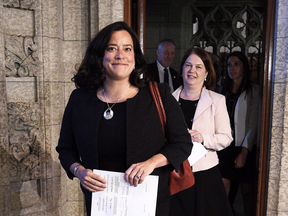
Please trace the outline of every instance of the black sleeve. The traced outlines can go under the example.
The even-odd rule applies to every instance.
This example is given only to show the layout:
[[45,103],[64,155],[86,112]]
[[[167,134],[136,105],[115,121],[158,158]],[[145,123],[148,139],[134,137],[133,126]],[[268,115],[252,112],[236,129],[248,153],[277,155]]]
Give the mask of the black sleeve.
[[73,113],[73,106],[76,93],[74,93],[78,90],[74,90],[71,95],[68,102],[67,106],[66,106],[63,118],[62,123],[60,134],[60,136],[56,150],[59,154],[59,159],[61,163],[62,166],[66,172],[69,178],[72,179],[74,176],[70,171],[69,169],[72,164],[76,162],[77,162],[81,163],[79,155],[74,137],[71,121]]

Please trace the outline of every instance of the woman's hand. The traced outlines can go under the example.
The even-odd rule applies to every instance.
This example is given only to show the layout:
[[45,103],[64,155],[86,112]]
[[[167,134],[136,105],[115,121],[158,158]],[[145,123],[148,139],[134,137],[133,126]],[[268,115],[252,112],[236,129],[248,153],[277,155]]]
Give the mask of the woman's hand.
[[189,130],[188,128],[188,132],[189,132],[191,136],[192,142],[196,142],[203,143],[203,138],[201,133],[196,130]]
[[248,153],[248,149],[244,147],[243,147],[241,152],[240,153],[236,158],[234,162],[235,164],[235,168],[241,168],[245,165],[246,161],[246,158]]
[[98,175],[91,170],[90,169],[86,169],[82,166],[80,166],[77,171],[76,173],[76,177],[78,177],[83,187],[88,190],[92,192],[102,191],[106,188],[106,184],[107,182],[104,178],[99,175]]
[[144,181],[145,177],[153,172],[155,168],[161,167],[166,165],[169,164],[169,163],[166,157],[160,153],[143,162],[135,163],[137,164],[132,164],[126,171],[124,177],[127,183],[128,181],[132,187],[133,184],[136,187]]

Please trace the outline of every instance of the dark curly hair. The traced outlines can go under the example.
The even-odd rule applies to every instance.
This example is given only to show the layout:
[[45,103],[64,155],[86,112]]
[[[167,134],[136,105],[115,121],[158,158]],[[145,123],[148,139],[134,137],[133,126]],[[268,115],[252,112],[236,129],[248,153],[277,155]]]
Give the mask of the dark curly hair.
[[187,58],[192,54],[194,54],[198,56],[203,62],[207,72],[208,72],[208,74],[204,83],[204,85],[208,90],[212,90],[215,88],[216,84],[216,74],[209,54],[203,49],[199,47],[193,47],[186,51],[186,52],[183,57],[181,62],[179,72],[178,70],[180,80],[179,81],[182,86],[183,84],[183,80],[182,73],[183,67]]
[[128,32],[132,38],[133,42],[133,46],[135,55],[135,68],[131,74],[129,80],[131,84],[138,87],[142,87],[146,84],[147,80],[145,77],[146,71],[146,61],[141,49],[139,41],[137,36],[133,29],[124,22],[115,22],[103,28],[95,37],[90,43],[87,48],[85,56],[76,74],[72,79],[75,84],[77,88],[86,87],[92,91],[96,91],[103,83],[105,79],[103,63],[103,57],[109,41],[113,33],[116,31],[124,30]]

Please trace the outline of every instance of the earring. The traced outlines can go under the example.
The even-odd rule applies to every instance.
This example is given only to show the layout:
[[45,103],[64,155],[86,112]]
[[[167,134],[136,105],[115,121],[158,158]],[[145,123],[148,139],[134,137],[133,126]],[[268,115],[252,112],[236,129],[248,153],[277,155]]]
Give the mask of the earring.
[[205,81],[207,81],[206,77],[204,80]]

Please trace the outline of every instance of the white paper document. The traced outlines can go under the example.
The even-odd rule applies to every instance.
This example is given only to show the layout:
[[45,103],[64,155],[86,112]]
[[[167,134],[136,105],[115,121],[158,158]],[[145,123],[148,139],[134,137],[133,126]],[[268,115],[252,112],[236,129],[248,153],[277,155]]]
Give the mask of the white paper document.
[[107,183],[107,187],[104,191],[96,192],[92,193],[92,201],[91,216],[154,216],[156,212],[156,205],[158,186],[158,176],[149,175],[145,178],[144,182],[136,187],[132,186],[124,180],[124,173],[107,171],[99,170],[94,169],[93,172],[96,173],[106,179]]
[[188,160],[191,166],[194,164],[206,154],[208,153],[208,152],[204,146],[200,143],[198,142],[193,142],[193,146],[192,151],[189,157],[188,156]]

